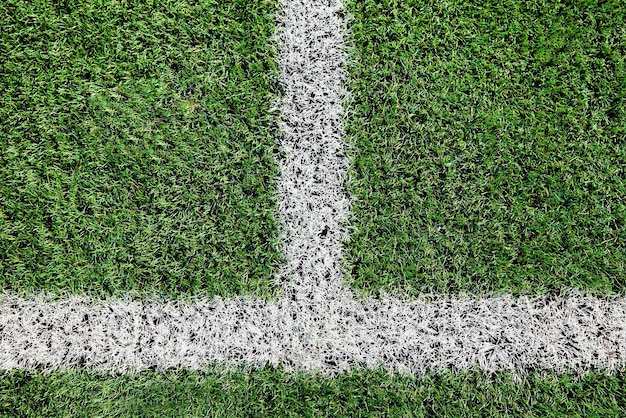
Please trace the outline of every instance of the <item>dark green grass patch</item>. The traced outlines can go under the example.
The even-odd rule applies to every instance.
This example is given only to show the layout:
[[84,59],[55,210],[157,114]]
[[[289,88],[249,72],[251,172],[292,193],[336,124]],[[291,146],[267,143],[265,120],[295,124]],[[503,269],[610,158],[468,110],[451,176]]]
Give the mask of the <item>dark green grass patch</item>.
[[353,15],[350,26],[355,62],[351,64],[349,116],[346,121],[348,142],[353,146],[349,188],[354,197],[355,227],[347,253],[348,275],[355,286],[369,292],[379,289],[417,292],[490,292],[537,293],[572,287],[600,294],[626,291],[626,7],[622,1],[595,2],[533,1],[379,1],[349,1],[348,11]]
[[419,378],[400,376],[390,377],[384,372],[350,372],[333,379],[316,376],[294,375],[268,368],[250,373],[234,372],[224,374],[213,372],[202,373],[174,372],[162,374],[152,372],[114,377],[86,372],[69,371],[46,374],[31,372],[11,372],[0,378],[0,415],[15,417],[47,416],[81,417],[102,416],[112,417],[237,416],[325,416],[329,417],[404,416],[462,417],[495,416],[501,417],[594,416],[623,416],[626,412],[626,377],[623,372],[613,376],[591,374],[582,379],[566,376],[532,374],[518,381],[503,373],[488,375],[478,372],[432,374]]
[[0,14],[0,289],[29,292],[43,290],[106,295],[130,292],[176,295],[198,292],[221,295],[251,292],[270,295],[272,270],[279,258],[274,212],[275,202],[275,117],[269,112],[275,92],[276,71],[271,41],[275,3],[263,0],[132,2],[80,1],[10,1],[1,2]]

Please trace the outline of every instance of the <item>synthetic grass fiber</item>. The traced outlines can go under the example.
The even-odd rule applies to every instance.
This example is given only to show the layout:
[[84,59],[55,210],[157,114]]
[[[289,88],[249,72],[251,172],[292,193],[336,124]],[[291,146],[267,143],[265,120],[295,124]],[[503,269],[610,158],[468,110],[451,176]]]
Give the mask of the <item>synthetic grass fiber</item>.
[[0,8],[0,285],[5,291],[28,292],[42,291],[80,293],[99,296],[154,293],[171,296],[195,293],[224,296],[242,293],[269,295],[273,288],[270,281],[279,258],[275,217],[275,117],[270,110],[277,91],[275,58],[271,41],[275,3],[268,1],[183,1],[157,2],[5,1]]
[[73,371],[59,371],[48,374],[18,371],[0,377],[0,414],[13,417],[40,416],[86,417],[91,416],[127,417],[144,416],[172,417],[177,416],[326,416],[330,417],[405,416],[467,417],[490,416],[506,417],[535,416],[623,416],[626,411],[626,377],[622,371],[613,376],[590,374],[581,379],[566,375],[532,374],[517,380],[505,373],[487,374],[476,372],[430,374],[419,378],[397,375],[392,377],[381,371],[351,371],[332,379],[314,375],[284,373],[280,369],[266,368],[253,371],[191,373],[182,371],[163,374],[151,372],[113,377],[108,375]]
[[572,287],[599,294],[626,291],[626,77],[626,7],[622,1],[484,1],[366,0],[347,2],[353,51],[349,87],[352,95],[346,117],[346,139],[352,148],[349,190],[353,196],[353,228],[346,252],[348,279],[355,287],[371,293],[381,289],[415,295],[421,292],[482,294],[491,292],[542,293]]

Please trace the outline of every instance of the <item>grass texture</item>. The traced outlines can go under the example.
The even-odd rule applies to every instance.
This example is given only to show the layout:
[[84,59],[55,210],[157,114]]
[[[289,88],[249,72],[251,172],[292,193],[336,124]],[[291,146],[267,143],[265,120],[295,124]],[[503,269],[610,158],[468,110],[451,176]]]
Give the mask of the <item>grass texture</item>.
[[275,117],[269,109],[275,96],[277,72],[271,42],[275,4],[265,0],[130,2],[84,1],[9,1],[2,2],[0,17],[0,289],[22,292],[45,291],[79,293],[101,296],[134,293],[231,295],[241,293],[270,294],[272,270],[279,260],[275,220]]
[[621,372],[613,376],[590,374],[582,379],[565,376],[531,374],[517,381],[505,373],[487,375],[480,372],[446,373],[429,375],[419,378],[403,376],[390,377],[381,371],[354,371],[333,378],[305,375],[294,375],[270,368],[249,373],[240,371],[226,373],[152,372],[114,377],[81,371],[58,371],[50,374],[22,371],[11,372],[0,378],[0,415],[13,417],[44,416],[84,417],[93,416],[122,417],[157,416],[161,417],[194,416],[307,416],[350,417],[391,416],[475,417],[484,416],[512,417],[551,416],[623,416],[626,411],[626,376]]
[[602,294],[626,291],[626,6],[620,1],[488,1],[366,0],[348,2],[354,62],[350,66],[350,90],[353,97],[348,104],[347,139],[353,149],[349,188],[353,196],[354,226],[347,252],[347,268],[350,282],[367,293],[382,289],[417,294],[421,292],[484,293],[505,291],[519,294],[551,292],[566,287]]

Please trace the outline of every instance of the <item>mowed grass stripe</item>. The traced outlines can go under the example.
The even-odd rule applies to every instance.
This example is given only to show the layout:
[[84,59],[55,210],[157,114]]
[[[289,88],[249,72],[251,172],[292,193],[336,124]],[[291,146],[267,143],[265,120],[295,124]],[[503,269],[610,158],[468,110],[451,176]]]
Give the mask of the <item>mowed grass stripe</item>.
[[423,292],[484,294],[493,292],[540,293],[573,287],[598,294],[623,293],[626,288],[626,106],[626,9],[623,2],[501,1],[365,1],[347,1],[354,61],[350,68],[350,116],[346,121],[347,140],[353,148],[349,187],[353,198],[354,228],[347,249],[348,280],[356,287],[370,293],[383,290],[416,295]]
[[180,296],[184,294],[227,295],[247,293],[268,297],[275,290],[271,283],[274,268],[280,259],[274,213],[276,201],[275,118],[269,110],[276,95],[277,72],[271,38],[276,4],[271,1],[170,1],[132,5],[124,2],[58,2],[9,0],[0,9],[0,289],[24,294],[43,291],[104,296],[123,294]]
[[102,416],[124,417],[149,416],[171,417],[178,416],[318,416],[322,417],[411,416],[464,417],[492,416],[507,417],[534,416],[623,416],[626,412],[626,377],[623,371],[610,376],[591,373],[582,378],[574,376],[532,373],[520,379],[505,373],[488,374],[475,372],[429,374],[421,377],[394,376],[378,371],[352,371],[333,378],[321,376],[286,373],[278,369],[267,368],[255,371],[189,373],[184,371],[164,373],[148,372],[118,377],[81,371],[58,371],[50,373],[15,371],[0,378],[0,414],[8,416],[61,416],[65,417]]

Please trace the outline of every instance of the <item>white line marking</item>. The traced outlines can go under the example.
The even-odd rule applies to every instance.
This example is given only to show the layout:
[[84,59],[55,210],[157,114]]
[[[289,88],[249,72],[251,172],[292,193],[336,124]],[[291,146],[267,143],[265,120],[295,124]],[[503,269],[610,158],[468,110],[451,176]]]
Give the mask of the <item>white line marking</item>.
[[313,299],[325,299],[346,293],[342,285],[341,265],[342,255],[341,239],[345,237],[345,230],[342,225],[351,210],[344,184],[349,164],[343,149],[341,121],[345,91],[343,22],[338,14],[341,4],[333,0],[284,0],[277,36],[279,47],[278,60],[284,94],[280,109],[282,117],[280,128],[282,132],[278,142],[286,156],[278,161],[281,176],[277,184],[280,197],[279,210],[285,233],[284,253],[287,262],[285,268],[279,275],[286,288],[298,301],[309,302]]
[[226,366],[280,364],[288,369],[334,373],[353,367],[380,367],[413,373],[449,368],[523,371],[534,367],[558,371],[598,368],[610,370],[626,365],[626,300],[622,298],[598,298],[573,294],[531,298],[506,296],[474,299],[442,296],[406,302],[384,296],[378,300],[358,301],[350,290],[341,286],[341,239],[346,235],[342,224],[350,210],[344,184],[348,164],[341,140],[341,103],[343,99],[345,45],[343,38],[343,20],[336,14],[342,5],[336,0],[285,0],[277,35],[280,47],[279,63],[286,94],[281,106],[283,135],[279,141],[287,156],[279,164],[282,174],[279,184],[287,266],[277,275],[285,290],[285,297],[275,302],[240,298],[190,303],[171,301],[94,301],[80,296],[54,302],[41,296],[26,299],[8,295],[0,297],[0,369],[83,366],[103,370],[186,367],[194,370],[218,363]]
[[146,301],[142,302],[112,301],[97,302],[77,297],[55,302],[4,297],[0,306],[0,363],[3,369],[43,367],[50,368],[81,366],[118,371],[155,367],[159,369],[182,367],[198,369],[219,361],[223,366],[281,364],[290,370],[318,371],[335,374],[354,366],[374,368],[379,366],[408,373],[422,373],[429,370],[481,368],[487,370],[523,371],[529,367],[559,371],[597,368],[610,370],[624,365],[626,354],[626,333],[624,327],[626,302],[623,298],[607,300],[573,295],[530,299],[506,296],[482,299],[444,298],[403,302],[389,298],[361,303],[353,299],[332,299],[325,303],[305,304],[286,300],[270,303],[246,299],[190,303]]

